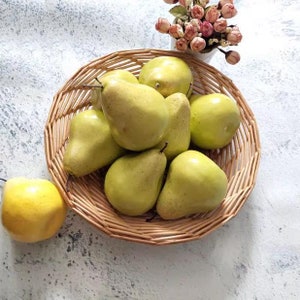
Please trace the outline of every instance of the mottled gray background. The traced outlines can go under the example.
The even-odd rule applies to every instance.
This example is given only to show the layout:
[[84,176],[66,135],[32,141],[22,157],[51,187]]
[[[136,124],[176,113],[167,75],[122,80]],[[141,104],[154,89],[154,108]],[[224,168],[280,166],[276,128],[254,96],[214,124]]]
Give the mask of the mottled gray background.
[[[240,26],[244,39],[238,48],[243,60],[236,66],[229,66],[218,53],[210,63],[231,78],[241,91],[255,114],[259,126],[262,148],[262,157],[256,186],[248,201],[237,216],[221,228],[201,240],[179,245],[156,247],[137,244],[110,238],[97,230],[80,217],[70,212],[59,236],[45,242],[29,245],[12,242],[0,225],[0,299],[162,299],[199,299],[203,300],[234,299],[300,299],[300,214],[299,99],[300,39],[299,1],[254,0],[250,1],[235,1],[239,13],[234,22]],[[161,0],[121,0],[117,1],[71,0],[44,1],[40,0],[0,0],[0,176],[7,178],[22,176],[49,178],[44,153],[43,129],[54,94],[76,70],[93,59],[118,50],[149,47],[168,49],[170,44],[169,38],[156,32],[153,25],[159,16],[171,18],[168,12],[169,6]]]

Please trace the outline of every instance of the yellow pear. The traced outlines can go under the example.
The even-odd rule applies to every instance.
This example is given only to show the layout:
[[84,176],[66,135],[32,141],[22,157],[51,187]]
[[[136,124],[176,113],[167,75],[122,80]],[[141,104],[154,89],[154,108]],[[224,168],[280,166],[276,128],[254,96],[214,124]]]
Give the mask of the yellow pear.
[[188,149],[190,144],[190,104],[188,99],[186,95],[182,93],[174,93],[167,97],[165,100],[168,106],[169,112],[169,124],[166,133],[161,141],[157,147],[162,148],[167,141],[167,146],[164,152],[169,160],[173,159],[175,156]]
[[144,214],[154,206],[161,188],[167,161],[165,154],[160,149],[151,149],[140,152],[128,154],[121,157],[114,162],[110,167],[105,178],[104,189],[108,200],[113,207],[120,212],[126,215],[132,216],[136,216]]
[[189,96],[192,90],[193,80],[193,75],[191,70],[187,63],[182,59],[178,57],[172,56],[160,56],[152,59],[145,63],[142,67],[139,76],[139,82],[150,86],[154,88],[158,91],[165,97],[177,92],[183,93]]
[[102,109],[101,96],[101,87],[105,81],[108,81],[112,79],[118,79],[133,83],[139,83],[138,79],[130,71],[122,69],[117,69],[106,72],[102,75],[101,75],[94,79],[92,85],[93,87],[91,91],[91,99],[90,101],[94,109]]
[[224,94],[220,93],[211,93],[213,94],[203,95],[195,94],[190,97],[191,109],[191,139],[194,144],[203,149],[214,149],[221,148],[229,144],[233,137],[239,127],[241,118],[239,108],[235,101]]
[[165,183],[159,196],[157,202],[156,209],[161,218],[168,220],[176,219],[198,213],[202,213],[210,211],[217,207],[222,201],[226,194],[228,181],[225,173],[215,162],[200,152],[195,150],[187,150],[174,158],[170,165]]
[[140,151],[153,147],[159,143],[165,134],[169,120],[169,113],[167,105],[163,96],[153,88],[142,84],[135,84],[120,80],[111,80],[103,84],[102,97],[102,108],[110,127],[112,136],[119,145],[127,150]]
[[113,162],[117,158],[124,153],[124,150],[116,143],[112,137],[108,123],[102,111],[90,109],[90,110],[83,111],[74,116],[70,125],[70,135],[68,144],[67,144],[63,159],[63,167],[68,173],[77,177],[83,176],[93,172]]

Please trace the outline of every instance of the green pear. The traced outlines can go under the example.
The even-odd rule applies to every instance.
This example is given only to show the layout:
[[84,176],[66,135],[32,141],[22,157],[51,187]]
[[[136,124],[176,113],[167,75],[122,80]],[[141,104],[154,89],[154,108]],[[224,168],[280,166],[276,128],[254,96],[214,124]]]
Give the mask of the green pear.
[[228,181],[226,175],[220,167],[212,160],[200,152],[195,150],[189,150],[180,154],[171,162],[167,176],[166,181],[158,198],[156,208],[157,212],[162,219],[170,220],[188,216],[192,214],[208,212],[217,207],[222,201],[226,194]]
[[90,110],[82,111],[73,117],[70,124],[70,135],[68,144],[67,144],[63,159],[63,164],[64,168],[68,173],[77,177],[83,176],[93,172],[113,162],[117,158],[125,152],[114,140],[111,135],[109,126],[102,111],[98,110],[94,110]]
[[167,105],[163,96],[154,89],[146,85],[129,83],[121,80],[112,80],[103,84],[102,97],[102,105],[103,111],[109,123],[112,135],[116,142],[122,147],[129,150],[138,151],[144,150],[153,147],[159,143],[165,134],[169,120],[169,113]]
[[211,93],[213,94],[202,95],[196,94],[191,96],[190,100],[191,108],[191,139],[194,144],[203,149],[216,149],[221,148],[230,143],[240,124],[241,118],[239,108],[236,101],[221,93]]
[[94,109],[102,109],[101,94],[101,87],[105,81],[108,81],[112,79],[118,79],[133,83],[139,83],[138,79],[130,71],[122,69],[115,69],[117,70],[112,70],[105,73],[104,74],[97,77],[93,80],[92,85],[93,87],[91,91],[91,97],[90,101]]
[[127,154],[117,159],[109,168],[105,178],[104,186],[104,190],[108,200],[115,209],[123,214],[130,216],[138,216],[143,214],[150,210],[155,204],[161,188],[167,161],[166,157],[162,150],[156,149],[151,149],[140,152]]
[[142,67],[139,76],[139,82],[150,86],[154,88],[158,91],[165,97],[166,97],[174,93],[179,92],[189,95],[192,91],[193,79],[193,75],[190,68],[186,62],[180,58],[171,56],[160,56],[152,59],[145,63]]
[[186,95],[182,93],[175,93],[165,98],[169,111],[169,124],[165,135],[160,143],[159,142],[158,148],[162,148],[167,141],[168,144],[164,152],[169,160],[173,159],[177,155],[184,151],[188,150],[190,143],[190,103]]

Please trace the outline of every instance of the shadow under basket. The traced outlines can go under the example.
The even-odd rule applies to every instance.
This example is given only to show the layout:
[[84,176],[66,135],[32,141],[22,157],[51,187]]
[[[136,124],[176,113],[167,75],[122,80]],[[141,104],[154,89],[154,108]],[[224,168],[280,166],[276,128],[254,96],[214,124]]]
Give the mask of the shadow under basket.
[[[175,51],[169,51],[154,49],[139,49],[119,51],[96,59],[79,69],[55,95],[47,120],[44,133],[45,141],[45,151],[48,168],[54,182],[57,186],[69,207],[101,231],[112,237],[146,244],[163,245],[185,242],[201,238],[224,224],[237,214],[253,189],[255,183],[260,157],[260,144],[258,130],[254,115],[240,92],[230,79],[225,76],[213,67],[197,59],[192,55]],[[169,221],[163,220],[151,212],[139,217],[127,217],[116,212],[107,201],[103,188],[106,169],[102,169],[89,175],[79,178],[69,177],[63,168],[62,161],[68,138],[70,122],[73,116],[80,111],[90,108],[90,96],[91,90],[87,86],[93,82],[94,78],[111,70],[120,69],[128,70],[138,77],[140,70],[144,63],[158,56],[169,56],[181,57],[190,67],[194,77],[194,93],[205,94],[218,92],[223,93],[236,100],[241,111],[241,124],[231,143],[222,149],[205,152],[226,172],[229,182],[227,193],[222,203],[214,210],[208,213],[195,215],[177,220]]]

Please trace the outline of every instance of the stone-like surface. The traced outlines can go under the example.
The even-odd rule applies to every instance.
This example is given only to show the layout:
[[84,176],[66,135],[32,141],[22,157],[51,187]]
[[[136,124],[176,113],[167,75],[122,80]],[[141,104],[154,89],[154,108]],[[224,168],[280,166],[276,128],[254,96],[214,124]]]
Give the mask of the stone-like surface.
[[[237,66],[231,66],[226,64],[221,54],[216,54],[211,63],[234,81],[247,100],[255,115],[259,126],[262,148],[262,157],[256,186],[248,201],[237,216],[220,229],[200,240],[184,244],[160,247],[147,246],[110,238],[97,230],[81,218],[71,212],[58,236],[45,242],[31,245],[14,243],[0,225],[0,299],[209,299],[300,299],[300,195],[299,190],[300,148],[299,99],[300,39],[299,0],[282,1],[235,1],[239,13],[235,20],[245,37],[238,48],[243,58]],[[118,50],[136,48],[169,48],[169,38],[156,32],[153,25],[159,16],[171,17],[168,13],[169,6],[161,0],[131,0],[113,1],[79,0],[45,1],[1,0],[0,6],[0,177],[7,178],[21,176],[49,178],[44,155],[43,131],[53,95],[78,68],[95,58]]]

